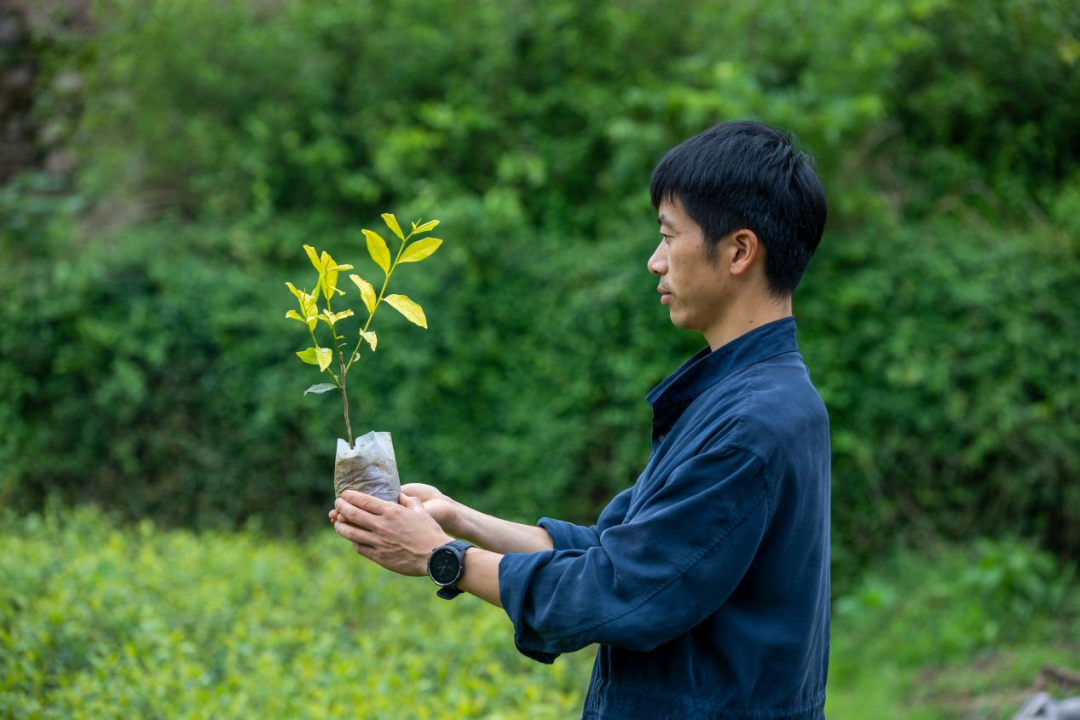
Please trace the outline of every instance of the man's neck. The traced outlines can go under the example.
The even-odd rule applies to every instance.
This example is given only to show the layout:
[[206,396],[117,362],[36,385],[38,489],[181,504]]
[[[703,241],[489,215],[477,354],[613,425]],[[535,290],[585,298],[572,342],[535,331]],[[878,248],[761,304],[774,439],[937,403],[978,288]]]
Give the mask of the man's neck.
[[748,303],[733,308],[731,313],[721,318],[710,328],[703,333],[712,351],[763,325],[792,315],[792,304],[790,295],[782,299],[768,298],[755,303]]

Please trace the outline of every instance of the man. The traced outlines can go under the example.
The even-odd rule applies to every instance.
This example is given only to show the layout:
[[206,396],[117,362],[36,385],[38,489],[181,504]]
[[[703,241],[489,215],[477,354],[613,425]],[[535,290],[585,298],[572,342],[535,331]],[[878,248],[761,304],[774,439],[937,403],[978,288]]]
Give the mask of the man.
[[830,451],[827,413],[797,349],[791,296],[820,240],[826,217],[825,195],[807,159],[779,131],[754,121],[719,124],[672,149],[653,172],[651,191],[662,239],[646,265],[659,279],[660,300],[676,327],[701,332],[709,344],[647,395],[653,412],[652,454],[636,484],[615,497],[590,528],[542,517],[535,528],[485,515],[419,483],[403,486],[400,505],[349,492],[330,511],[336,530],[364,556],[400,574],[433,576],[444,598],[463,590],[505,609],[514,626],[514,641],[520,652],[543,663],[596,642],[599,646],[583,718],[823,718],[829,642]]

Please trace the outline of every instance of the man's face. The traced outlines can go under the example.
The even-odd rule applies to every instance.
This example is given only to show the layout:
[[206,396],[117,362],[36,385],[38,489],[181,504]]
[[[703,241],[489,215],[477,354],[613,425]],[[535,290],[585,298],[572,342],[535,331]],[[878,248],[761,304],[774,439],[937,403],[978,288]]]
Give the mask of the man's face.
[[[686,214],[677,198],[672,201],[663,201],[659,207],[660,243],[646,264],[650,272],[659,276],[659,288],[665,293],[660,300],[669,308],[671,320],[676,327],[704,332],[718,323],[725,305],[729,303],[730,290],[726,272],[722,272],[722,252],[714,264],[707,259],[702,228]],[[720,250],[727,239],[721,241]]]

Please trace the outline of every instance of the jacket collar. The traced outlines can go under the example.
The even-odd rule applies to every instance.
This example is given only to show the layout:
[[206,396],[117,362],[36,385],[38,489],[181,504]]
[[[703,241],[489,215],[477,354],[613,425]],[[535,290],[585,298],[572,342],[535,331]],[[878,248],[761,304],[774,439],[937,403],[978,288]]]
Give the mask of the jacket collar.
[[698,352],[651,391],[646,398],[653,411],[653,439],[667,432],[688,405],[699,395],[737,370],[785,353],[797,351],[796,336],[796,323],[792,315],[761,326],[738,337],[713,351],[707,346]]

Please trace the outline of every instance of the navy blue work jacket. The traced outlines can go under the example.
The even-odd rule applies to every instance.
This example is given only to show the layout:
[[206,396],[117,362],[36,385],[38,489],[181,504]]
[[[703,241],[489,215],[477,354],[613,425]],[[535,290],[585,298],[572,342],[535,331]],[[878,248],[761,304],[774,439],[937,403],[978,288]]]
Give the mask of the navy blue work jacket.
[[646,718],[650,719],[823,719],[830,632],[830,449],[827,412],[797,348],[795,319],[788,317],[759,327],[712,351],[706,346],[646,396],[654,415],[651,459],[633,486],[616,495],[593,526],[586,527],[544,517],[538,522],[553,538],[554,550],[504,555],[499,567],[500,599],[514,627],[517,650],[539,662],[552,663],[559,654],[599,644],[583,715],[586,720]]

